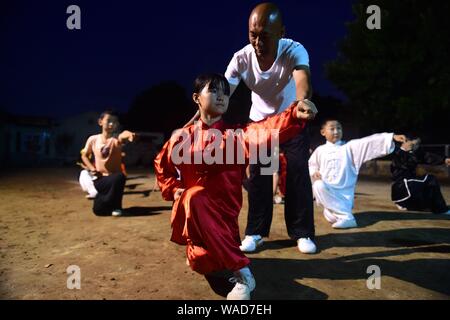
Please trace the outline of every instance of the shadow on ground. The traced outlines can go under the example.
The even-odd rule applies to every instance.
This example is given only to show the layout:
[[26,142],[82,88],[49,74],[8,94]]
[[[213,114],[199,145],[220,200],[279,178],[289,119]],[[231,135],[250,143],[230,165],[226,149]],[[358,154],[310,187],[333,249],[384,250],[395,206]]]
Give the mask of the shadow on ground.
[[122,194],[127,195],[138,194],[142,194],[143,197],[149,197],[149,196],[152,191],[153,190],[143,190],[141,191],[126,191]]
[[123,217],[127,217],[146,216],[150,216],[157,215],[163,213],[163,211],[171,210],[173,208],[170,206],[166,206],[148,207],[134,206],[136,207],[131,207],[123,209],[124,213]]
[[139,175],[135,176],[127,176],[126,180],[129,181],[129,180],[138,179],[144,178],[148,179],[149,177],[145,175]]
[[374,224],[380,221],[392,221],[415,220],[450,220],[450,215],[434,214],[427,212],[421,212],[399,211],[390,212],[388,211],[366,211],[364,212],[355,213],[355,217],[357,221],[359,227],[366,227]]
[[[260,258],[251,254],[251,267],[257,282],[257,290],[252,294],[252,299],[327,299],[328,295],[319,290],[302,284],[302,279],[357,280],[368,280],[367,267],[371,265],[379,266],[383,276],[390,276],[442,294],[450,295],[450,259],[412,259],[401,261],[395,261],[386,258],[410,255],[416,253],[431,253],[450,254],[450,234],[446,228],[408,228],[395,230],[364,232],[332,230],[336,233],[317,236],[316,242],[321,251],[335,247],[384,247],[384,251],[354,254],[331,259],[288,259]],[[361,220],[372,221],[402,219],[426,220],[431,219],[442,219],[442,217],[425,214],[408,214],[400,216],[396,213],[382,212],[367,212],[362,215]],[[268,250],[278,250],[297,246],[294,240],[266,241],[259,251]],[[216,281],[216,285],[221,282],[222,290],[231,290],[231,286],[225,284],[225,278]],[[218,289],[212,289],[218,294]]]
[[[416,259],[404,261],[395,261],[376,258],[379,254],[372,254],[358,255],[356,260],[351,256],[342,257],[334,259],[312,259],[307,260],[289,259],[268,259],[256,258],[252,259],[252,267],[257,283],[257,289],[251,298],[256,299],[327,299],[328,295],[318,290],[301,284],[302,279],[356,280],[367,280],[367,266],[376,265],[380,267],[382,276],[388,276],[412,283],[418,286],[444,294],[450,295],[450,275],[448,271],[450,267],[450,259]],[[441,247],[436,250],[449,252],[450,246]],[[392,252],[383,252],[380,256],[390,256]],[[394,255],[406,253],[402,252],[393,252]]]
[[133,184],[129,184],[125,185],[125,188],[128,189],[132,190],[136,189],[137,186],[143,185],[143,183],[137,183]]

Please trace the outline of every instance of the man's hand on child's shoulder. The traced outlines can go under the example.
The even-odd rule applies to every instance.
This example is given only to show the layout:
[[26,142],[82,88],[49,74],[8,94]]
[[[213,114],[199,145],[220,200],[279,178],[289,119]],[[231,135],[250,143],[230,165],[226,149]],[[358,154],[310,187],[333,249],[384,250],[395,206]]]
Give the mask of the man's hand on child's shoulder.
[[308,120],[313,120],[318,112],[317,108],[313,102],[307,99],[303,99],[305,100],[298,100],[297,103],[297,116],[299,119]]

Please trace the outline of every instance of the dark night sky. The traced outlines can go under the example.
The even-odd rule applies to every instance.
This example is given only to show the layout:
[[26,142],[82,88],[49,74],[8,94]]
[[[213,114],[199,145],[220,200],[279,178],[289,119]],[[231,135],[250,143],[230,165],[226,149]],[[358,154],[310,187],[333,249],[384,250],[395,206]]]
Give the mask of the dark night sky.
[[[233,53],[248,43],[247,30],[248,14],[258,1],[229,0],[225,1],[87,1],[26,1],[20,0],[0,5],[0,108],[15,114],[62,116],[90,110],[100,111],[108,105],[122,111],[127,111],[135,95],[149,87],[162,81],[173,80],[184,86],[190,94],[192,80],[200,73],[211,71],[223,73]],[[308,1],[276,1],[282,11],[287,32],[286,36],[302,43],[309,52],[314,90],[322,95],[341,96],[324,75],[323,63],[336,57],[336,42],[346,36],[345,22],[352,20],[351,0],[327,1],[322,0]],[[81,30],[67,30],[66,25],[66,7],[75,3],[81,7]]]

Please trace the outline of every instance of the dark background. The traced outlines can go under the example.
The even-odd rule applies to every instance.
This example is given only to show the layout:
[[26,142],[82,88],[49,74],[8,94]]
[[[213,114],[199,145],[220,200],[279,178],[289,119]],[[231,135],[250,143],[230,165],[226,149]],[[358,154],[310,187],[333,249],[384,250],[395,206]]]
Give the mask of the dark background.
[[[128,128],[168,132],[189,119],[195,110],[190,101],[191,84],[196,75],[210,71],[223,73],[233,54],[248,43],[247,22],[250,11],[259,1],[230,1],[38,1],[17,1],[0,4],[0,112],[18,115],[37,115],[57,118],[92,110],[100,112],[106,108],[114,108],[123,113],[123,121]],[[442,1],[405,0],[401,1],[292,1],[276,1],[283,14],[288,38],[301,42],[309,52],[315,102],[321,111],[318,121],[330,115],[360,128],[362,134],[383,130],[402,130],[422,135],[430,142],[448,143],[449,97],[450,79],[447,58],[450,40],[448,19],[449,5]],[[365,24],[369,15],[364,10],[370,4],[378,4],[382,10],[382,30],[368,30]],[[76,3],[81,9],[81,30],[67,30],[66,25],[66,7]],[[245,112],[236,112],[236,108],[248,108],[248,91],[241,87],[230,107],[230,114],[239,114],[237,121],[247,118]]]

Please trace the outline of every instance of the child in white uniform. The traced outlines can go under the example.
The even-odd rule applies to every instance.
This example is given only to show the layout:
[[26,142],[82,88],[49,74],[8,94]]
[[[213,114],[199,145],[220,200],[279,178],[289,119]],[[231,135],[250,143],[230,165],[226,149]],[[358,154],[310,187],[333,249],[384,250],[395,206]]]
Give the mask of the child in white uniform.
[[309,160],[309,170],[313,183],[313,193],[317,203],[325,208],[323,213],[327,221],[331,223],[333,228],[341,229],[352,228],[358,226],[352,213],[354,198],[354,193],[359,171],[363,163],[372,159],[384,156],[394,151],[395,146],[393,140],[401,142],[406,140],[405,136],[391,133],[382,133],[376,134],[360,139],[354,139],[345,144],[342,140],[342,125],[336,120],[326,120],[321,127],[321,135],[327,139],[326,143],[316,148]]

